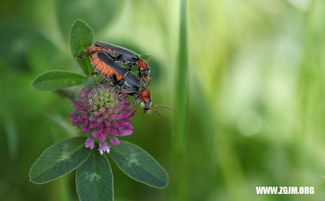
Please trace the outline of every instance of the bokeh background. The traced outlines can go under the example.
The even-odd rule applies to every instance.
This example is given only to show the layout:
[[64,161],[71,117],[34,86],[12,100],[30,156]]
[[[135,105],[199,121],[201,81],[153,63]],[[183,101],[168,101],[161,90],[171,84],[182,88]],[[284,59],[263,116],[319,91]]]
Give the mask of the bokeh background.
[[[177,0],[42,0],[0,0],[0,201],[35,201],[77,201],[73,173],[54,182],[43,185],[36,185],[29,182],[28,171],[33,162],[47,146],[59,140],[79,134],[77,130],[72,127],[68,116],[72,107],[70,102],[54,93],[38,91],[30,86],[34,77],[47,70],[60,69],[81,72],[70,53],[69,42],[69,29],[76,17],[85,20],[94,29],[95,39],[125,46],[141,54],[151,55],[152,81],[150,86],[154,102],[180,109],[176,113],[163,109],[158,110],[165,116],[166,121],[153,114],[138,113],[134,121],[135,129],[134,134],[128,140],[141,146],[154,156],[170,172],[170,186],[163,190],[155,190],[131,180],[113,165],[115,180],[115,201],[139,200],[144,201],[250,201],[297,200],[320,201],[325,199],[325,36],[325,0],[188,0],[183,8],[183,17],[181,21],[181,2]],[[316,195],[256,195],[255,186],[314,186]]]

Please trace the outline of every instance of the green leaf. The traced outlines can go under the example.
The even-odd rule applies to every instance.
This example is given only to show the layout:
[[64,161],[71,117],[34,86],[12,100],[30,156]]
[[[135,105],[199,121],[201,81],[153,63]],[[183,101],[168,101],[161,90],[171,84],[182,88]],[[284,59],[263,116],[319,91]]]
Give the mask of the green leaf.
[[150,60],[151,56],[152,55],[140,55],[140,58],[148,62]]
[[115,22],[125,5],[125,1],[105,0],[78,1],[56,0],[55,3],[55,9],[56,17],[61,33],[64,35],[69,32],[72,23],[76,20],[76,16],[82,19],[87,19],[87,23],[91,25],[94,30],[101,32],[111,25],[111,24]]
[[90,75],[93,71],[93,68],[88,57],[86,57],[82,59],[77,58],[78,56],[85,55],[84,49],[89,46],[92,45],[93,39],[93,31],[91,27],[84,21],[77,19],[73,24],[71,28],[70,35],[70,41],[71,51],[74,57],[81,68],[86,75]]
[[51,146],[44,150],[40,157],[35,161],[30,170],[29,175],[31,181],[38,184],[47,183],[56,179],[59,177],[64,175],[72,171],[77,168],[90,156],[91,150],[84,147],[85,137],[77,137],[75,138],[70,138],[59,142]]
[[70,72],[55,70],[53,71],[46,72],[36,77],[32,84],[36,89],[44,91],[50,91],[69,87],[78,85],[84,82],[87,78],[82,75]]
[[158,163],[154,158],[141,148],[135,145],[123,140],[119,146],[114,146],[111,150],[110,154],[113,159],[117,165],[125,174],[139,182],[143,183],[152,187],[161,188],[165,188],[168,184],[168,174]]
[[112,201],[114,192],[113,189],[113,176],[110,164],[106,157],[107,156],[101,156],[96,150],[81,167],[77,169],[76,180],[76,187],[79,198],[80,201]]

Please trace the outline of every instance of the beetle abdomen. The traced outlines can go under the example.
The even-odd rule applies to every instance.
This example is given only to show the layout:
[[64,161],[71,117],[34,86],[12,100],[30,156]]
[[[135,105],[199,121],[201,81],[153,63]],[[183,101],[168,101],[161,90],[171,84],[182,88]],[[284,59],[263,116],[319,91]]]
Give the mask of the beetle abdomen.
[[116,76],[117,80],[120,80],[124,77],[120,74],[110,66],[105,63],[100,59],[98,57],[98,52],[96,52],[90,55],[90,56],[92,64],[96,70],[97,71],[103,75],[106,76],[112,76],[114,73]]

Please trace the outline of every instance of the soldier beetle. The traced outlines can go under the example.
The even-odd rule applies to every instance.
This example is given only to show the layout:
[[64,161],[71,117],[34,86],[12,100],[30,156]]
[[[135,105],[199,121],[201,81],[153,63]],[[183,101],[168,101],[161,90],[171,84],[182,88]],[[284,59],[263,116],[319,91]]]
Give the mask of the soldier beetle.
[[145,61],[139,57],[139,55],[134,52],[130,50],[120,46],[102,42],[95,42],[94,46],[90,46],[85,49],[85,52],[89,55],[93,54],[95,52],[107,52],[112,58],[115,62],[124,64],[128,65],[128,71],[132,71],[131,70],[133,66],[137,66],[138,68],[138,73],[140,77],[144,77],[144,78],[148,77],[150,73],[150,69],[146,62],[147,61]]

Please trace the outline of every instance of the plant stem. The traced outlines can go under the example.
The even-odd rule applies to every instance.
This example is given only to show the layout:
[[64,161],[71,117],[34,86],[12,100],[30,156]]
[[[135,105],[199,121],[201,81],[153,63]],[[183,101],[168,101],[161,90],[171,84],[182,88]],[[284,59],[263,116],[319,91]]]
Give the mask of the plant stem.
[[179,44],[177,62],[176,82],[175,99],[176,97],[177,116],[175,124],[175,138],[173,138],[173,154],[174,158],[173,163],[173,167],[175,168],[172,180],[171,188],[174,190],[171,200],[179,200],[177,201],[187,200],[188,179],[188,175],[186,151],[186,141],[188,129],[188,98],[189,94],[188,83],[188,60],[187,37],[187,0],[180,0],[180,15],[179,38]]

